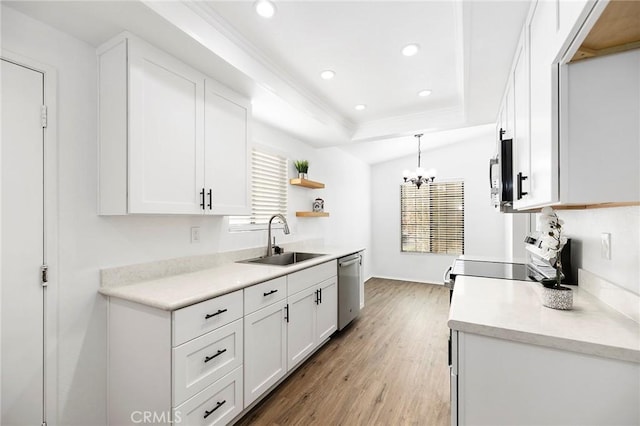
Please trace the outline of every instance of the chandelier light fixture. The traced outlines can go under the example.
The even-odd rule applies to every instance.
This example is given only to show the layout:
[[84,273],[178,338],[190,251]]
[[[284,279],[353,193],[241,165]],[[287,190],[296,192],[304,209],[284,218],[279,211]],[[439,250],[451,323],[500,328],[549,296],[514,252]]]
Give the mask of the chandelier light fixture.
[[422,184],[428,184],[434,181],[436,174],[436,170],[432,169],[426,170],[421,167],[421,142],[420,138],[424,135],[422,134],[416,134],[415,137],[418,138],[418,164],[416,170],[412,172],[408,170],[403,170],[403,178],[405,183],[409,183],[415,184],[419,189]]

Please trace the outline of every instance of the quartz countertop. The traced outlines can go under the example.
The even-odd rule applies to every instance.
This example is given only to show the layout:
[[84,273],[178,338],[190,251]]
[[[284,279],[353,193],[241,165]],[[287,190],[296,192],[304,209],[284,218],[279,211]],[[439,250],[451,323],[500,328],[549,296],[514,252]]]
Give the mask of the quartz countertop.
[[640,363],[640,324],[610,307],[586,291],[572,285],[574,296],[573,310],[564,311],[547,308],[542,305],[542,287],[540,283],[464,276],[457,276],[455,284],[448,324],[451,329],[481,335],[620,360]]
[[362,247],[322,247],[317,249],[305,248],[305,252],[323,253],[325,255],[296,264],[284,266],[230,262],[219,266],[194,272],[168,276],[156,279],[125,285],[99,288],[99,292],[104,295],[128,300],[160,309],[171,311],[244,288],[265,281],[282,276],[364,250]]

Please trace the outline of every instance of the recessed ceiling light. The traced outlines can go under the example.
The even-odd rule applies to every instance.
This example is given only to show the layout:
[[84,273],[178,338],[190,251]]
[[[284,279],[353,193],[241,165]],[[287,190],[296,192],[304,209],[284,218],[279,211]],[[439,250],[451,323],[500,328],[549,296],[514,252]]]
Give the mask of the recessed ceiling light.
[[335,72],[331,70],[323,70],[320,75],[322,79],[327,80],[329,80],[335,77]]
[[257,13],[262,17],[266,18],[270,18],[274,16],[276,10],[275,6],[271,1],[267,0],[259,0],[255,2],[254,7]]
[[422,97],[426,97],[430,95],[433,92],[430,90],[422,90],[418,92],[418,96]]
[[354,108],[359,111],[365,110],[366,109],[366,105],[362,104],[359,104],[354,107]]
[[402,48],[402,54],[406,56],[414,56],[418,52],[420,48],[418,44],[409,44]]

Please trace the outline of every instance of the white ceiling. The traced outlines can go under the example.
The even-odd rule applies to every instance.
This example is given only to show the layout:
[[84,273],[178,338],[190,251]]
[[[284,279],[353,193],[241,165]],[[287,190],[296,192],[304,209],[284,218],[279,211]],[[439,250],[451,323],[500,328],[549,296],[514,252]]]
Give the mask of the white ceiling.
[[[511,61],[529,5],[529,0],[493,1],[476,0],[452,1],[327,1],[317,0],[275,1],[278,13],[271,19],[260,18],[253,10],[253,1],[214,1],[196,2],[131,0],[125,1],[15,1],[4,3],[96,46],[123,30],[137,34],[251,98],[258,119],[286,131],[315,146],[338,146],[371,163],[406,155],[415,150],[414,132],[428,132],[430,137],[423,139],[423,150],[438,145],[437,140],[453,143],[468,138],[469,127],[494,122]],[[404,57],[400,49],[408,43],[417,43],[422,47],[416,56]],[[335,70],[336,78],[326,81],[318,76],[323,69]],[[433,90],[431,96],[419,98],[417,92],[423,89]],[[355,111],[355,104],[367,104],[367,110]],[[487,126],[476,131],[486,132]]]

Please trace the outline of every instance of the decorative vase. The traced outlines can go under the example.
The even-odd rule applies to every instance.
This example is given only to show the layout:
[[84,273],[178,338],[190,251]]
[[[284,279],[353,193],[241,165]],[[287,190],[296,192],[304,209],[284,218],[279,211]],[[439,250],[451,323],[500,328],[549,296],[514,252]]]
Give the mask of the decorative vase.
[[307,173],[305,173],[299,172],[298,174],[298,178],[301,179],[307,179]]
[[571,310],[573,305],[573,292],[571,288],[562,286],[558,287],[543,287],[543,305],[550,308],[554,309],[563,310]]

